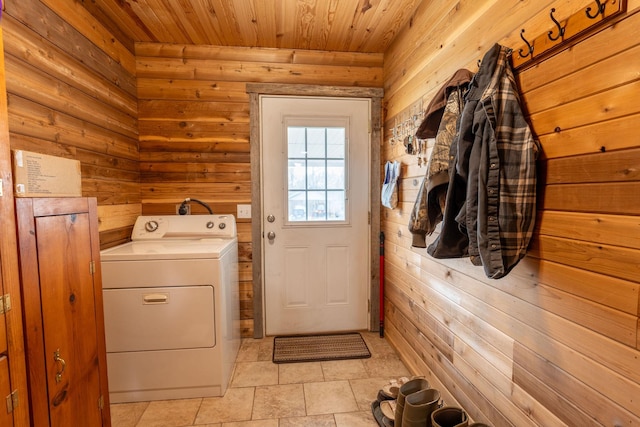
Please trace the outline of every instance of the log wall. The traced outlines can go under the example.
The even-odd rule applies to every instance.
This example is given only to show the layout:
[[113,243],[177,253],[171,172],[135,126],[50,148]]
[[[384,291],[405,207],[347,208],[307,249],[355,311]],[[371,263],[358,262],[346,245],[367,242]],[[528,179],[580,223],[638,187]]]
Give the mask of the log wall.
[[[459,67],[477,72],[478,61],[495,42],[517,49],[523,44],[519,37],[522,28],[531,39],[554,28],[548,13],[553,6],[560,21],[590,5],[588,1],[437,1],[422,2],[410,26],[402,32],[385,54],[384,83],[387,112],[382,160],[400,160],[403,165],[399,208],[382,210],[382,229],[386,234],[385,334],[415,373],[427,376],[434,386],[443,389],[445,402],[462,406],[474,419],[498,426],[602,426],[640,425],[640,263],[640,143],[637,135],[640,113],[636,97],[639,92],[640,2],[631,0],[623,17],[570,47],[516,73],[530,123],[544,149],[538,163],[540,185],[537,228],[527,256],[509,275],[499,280],[487,279],[482,268],[473,266],[468,259],[440,260],[430,257],[424,249],[413,248],[407,226],[433,141],[427,141],[429,150],[420,156],[406,154],[402,143],[392,144],[393,128],[429,103],[437,90]],[[436,239],[439,227],[427,242]]]
[[5,38],[5,49],[9,128],[11,148],[75,159],[81,161],[82,195],[96,197],[99,205],[100,236],[103,247],[110,246],[126,241],[129,237],[133,223],[141,211],[139,183],[137,99],[134,54],[114,38],[77,2],[22,0],[6,2],[2,22]]

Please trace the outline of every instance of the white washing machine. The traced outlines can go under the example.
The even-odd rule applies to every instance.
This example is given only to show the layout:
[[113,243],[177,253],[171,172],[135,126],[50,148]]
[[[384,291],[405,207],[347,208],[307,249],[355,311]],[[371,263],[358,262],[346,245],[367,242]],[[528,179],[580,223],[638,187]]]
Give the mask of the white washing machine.
[[110,398],[112,403],[204,397],[223,396],[229,383],[240,343],[237,234],[234,215],[172,215],[168,216],[139,216],[134,226],[131,242],[101,251],[107,363]]

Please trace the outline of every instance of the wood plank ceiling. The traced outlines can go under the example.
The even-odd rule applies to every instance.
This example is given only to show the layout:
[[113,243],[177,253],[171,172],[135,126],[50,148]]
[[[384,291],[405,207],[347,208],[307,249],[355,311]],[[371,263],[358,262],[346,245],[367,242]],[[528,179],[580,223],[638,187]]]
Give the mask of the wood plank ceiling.
[[130,43],[141,42],[299,49],[352,52],[383,53],[401,28],[408,23],[421,0],[81,0],[84,5],[100,22]]

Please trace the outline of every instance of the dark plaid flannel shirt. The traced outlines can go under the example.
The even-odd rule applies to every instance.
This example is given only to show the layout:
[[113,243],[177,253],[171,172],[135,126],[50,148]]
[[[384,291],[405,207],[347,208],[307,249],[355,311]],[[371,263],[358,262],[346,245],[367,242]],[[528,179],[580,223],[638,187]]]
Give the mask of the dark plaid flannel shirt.
[[488,277],[497,279],[504,276],[524,257],[533,232],[536,215],[536,158],[540,149],[539,144],[534,138],[521,109],[517,85],[508,58],[509,48],[497,45],[493,49],[499,49],[489,84],[485,89],[474,110],[473,131],[475,139],[470,153],[466,204],[456,219],[466,228],[469,238],[469,254],[474,264],[482,264]]

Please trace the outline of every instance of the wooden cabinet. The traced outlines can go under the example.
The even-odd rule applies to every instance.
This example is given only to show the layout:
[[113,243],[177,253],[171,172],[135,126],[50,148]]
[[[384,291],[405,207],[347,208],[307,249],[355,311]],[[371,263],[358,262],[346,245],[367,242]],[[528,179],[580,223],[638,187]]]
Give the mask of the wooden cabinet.
[[36,426],[81,426],[85,427],[110,426],[103,311],[96,202],[95,198],[26,198],[16,200],[19,260],[21,274],[27,366],[32,424]]

